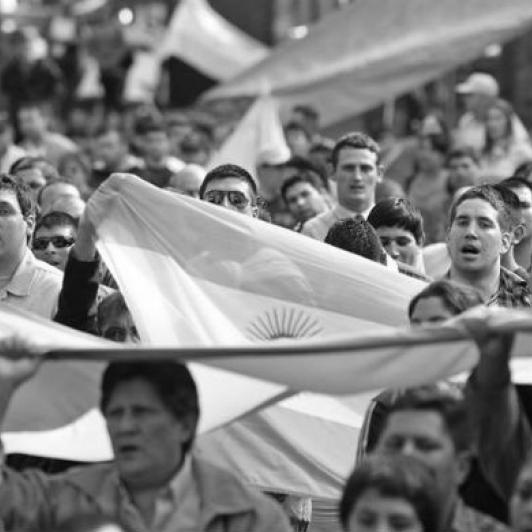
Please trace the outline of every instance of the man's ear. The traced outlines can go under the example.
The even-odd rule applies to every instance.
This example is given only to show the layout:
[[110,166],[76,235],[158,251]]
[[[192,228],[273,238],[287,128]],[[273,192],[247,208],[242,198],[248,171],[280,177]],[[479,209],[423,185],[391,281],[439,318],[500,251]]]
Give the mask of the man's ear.
[[502,232],[501,237],[502,246],[500,254],[502,255],[509,251],[513,243],[513,232],[508,232],[504,231],[506,232]]
[[458,451],[455,465],[456,469],[456,475],[457,485],[460,486],[464,483],[468,476],[470,472],[471,468],[472,454],[470,450]]
[[383,165],[382,164],[378,164],[377,167],[377,182],[381,182],[384,178],[385,169]]
[[511,242],[515,245],[519,244],[525,235],[525,228],[524,224],[521,223],[516,226],[513,231],[513,242]]
[[35,213],[30,213],[25,219],[25,221],[27,225],[26,233],[29,241],[29,240],[33,234],[33,233],[35,226],[35,222],[36,218]]

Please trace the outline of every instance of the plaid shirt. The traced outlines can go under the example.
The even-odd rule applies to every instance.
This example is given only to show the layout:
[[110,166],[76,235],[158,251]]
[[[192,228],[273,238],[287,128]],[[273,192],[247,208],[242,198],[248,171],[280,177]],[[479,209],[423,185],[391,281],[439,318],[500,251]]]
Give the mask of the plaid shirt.
[[487,306],[496,305],[509,308],[516,307],[532,307],[532,297],[526,280],[505,268],[501,266],[499,289],[488,299]]
[[[518,275],[501,266],[500,271],[500,278],[499,287],[497,291],[491,295],[486,304],[488,306],[496,305],[507,308],[524,307],[532,307],[532,295],[529,289],[527,281]],[[449,270],[444,278],[451,279],[450,270]]]

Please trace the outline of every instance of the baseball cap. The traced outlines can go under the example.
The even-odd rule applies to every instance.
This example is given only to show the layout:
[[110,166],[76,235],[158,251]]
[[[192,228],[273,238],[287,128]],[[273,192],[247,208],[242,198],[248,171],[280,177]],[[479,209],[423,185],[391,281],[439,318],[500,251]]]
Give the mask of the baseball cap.
[[456,86],[456,92],[462,94],[481,94],[493,97],[497,97],[499,93],[499,86],[494,77],[486,73],[474,72],[464,81]]

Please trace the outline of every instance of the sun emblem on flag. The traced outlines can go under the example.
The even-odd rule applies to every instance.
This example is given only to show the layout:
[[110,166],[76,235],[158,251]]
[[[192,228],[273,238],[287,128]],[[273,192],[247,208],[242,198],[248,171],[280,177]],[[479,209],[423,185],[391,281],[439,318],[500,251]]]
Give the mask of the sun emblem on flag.
[[258,316],[246,327],[247,336],[254,340],[275,340],[287,338],[310,338],[318,335],[324,330],[318,320],[305,311],[293,308],[279,308],[269,310]]

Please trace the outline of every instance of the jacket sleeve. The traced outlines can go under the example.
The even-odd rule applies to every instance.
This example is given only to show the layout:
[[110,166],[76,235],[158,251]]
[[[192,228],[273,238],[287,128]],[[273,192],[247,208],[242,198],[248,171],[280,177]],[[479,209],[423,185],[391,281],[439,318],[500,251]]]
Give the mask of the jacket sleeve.
[[4,532],[34,530],[49,530],[53,521],[53,504],[49,498],[49,479],[44,473],[37,471],[29,471],[25,473],[18,473],[2,465],[0,472],[0,521],[3,525]]
[[476,382],[474,372],[466,386],[466,401],[476,429],[476,445],[481,466],[488,479],[504,500],[508,502],[521,467],[525,461],[532,444],[532,431],[519,399],[515,386],[510,381],[488,388],[483,388]]
[[96,302],[99,288],[98,275],[100,263],[99,256],[93,261],[87,262],[78,260],[71,251],[69,255],[65,269],[62,288],[59,296],[58,309],[54,321],[81,331],[95,333],[96,329],[95,317],[91,311]]

